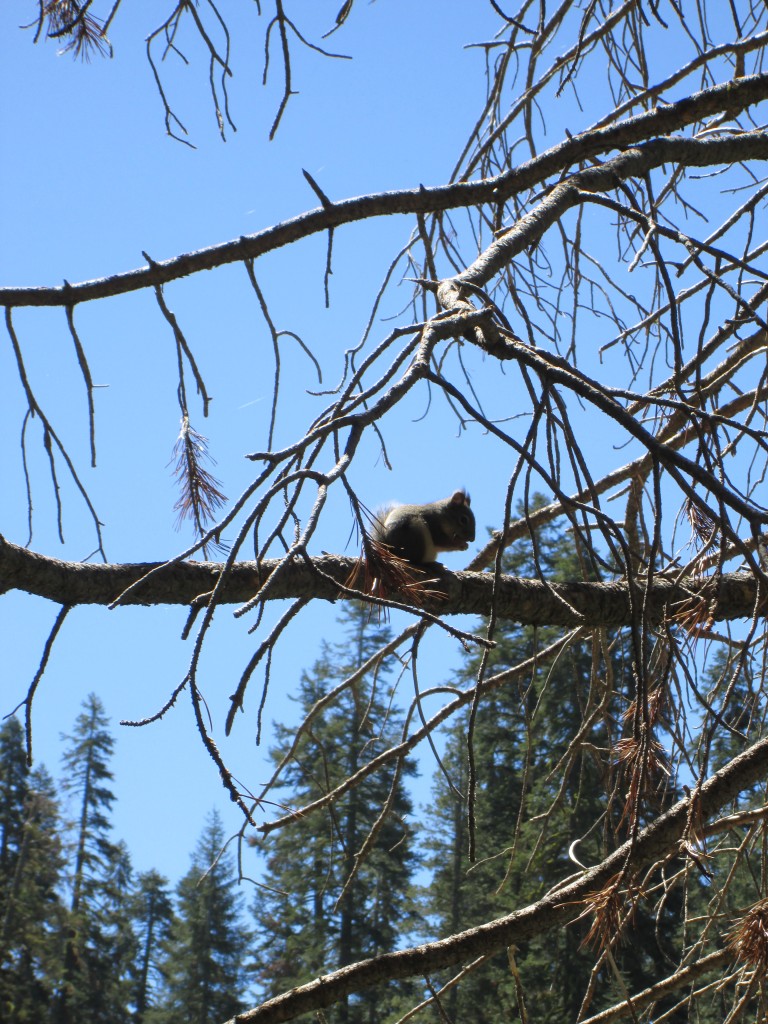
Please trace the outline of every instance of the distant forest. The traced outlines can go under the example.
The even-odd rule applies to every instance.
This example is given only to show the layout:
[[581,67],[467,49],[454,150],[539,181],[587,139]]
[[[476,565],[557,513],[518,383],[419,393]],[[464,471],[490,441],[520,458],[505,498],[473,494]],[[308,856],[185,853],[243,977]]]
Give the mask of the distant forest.
[[[298,696],[306,721],[295,743],[288,729],[275,724],[273,757],[283,766],[277,806],[289,811],[320,801],[321,809],[253,838],[262,872],[254,880],[239,880],[234,851],[215,812],[205,822],[188,872],[175,886],[155,871],[133,872],[129,848],[112,837],[113,779],[110,723],[96,694],[89,696],[65,740],[60,777],[27,766],[22,724],[13,716],[0,725],[0,1022],[11,1024],[219,1024],[262,1000],[360,959],[460,931],[528,904],[626,839],[623,801],[606,804],[606,772],[621,782],[620,750],[631,690],[624,637],[605,633],[606,662],[596,673],[590,645],[576,643],[548,656],[561,630],[498,624],[490,667],[501,684],[453,718],[435,755],[429,828],[420,825],[410,786],[417,769],[407,758],[393,759],[390,771],[369,774],[322,807],[322,799],[370,760],[401,742],[405,722],[392,697],[408,669],[397,660],[372,657],[386,643],[390,628],[354,605],[343,613],[344,643],[324,646],[315,664],[303,674]],[[402,1019],[493,1024],[521,1019],[556,1024],[579,1019],[585,989],[592,993],[591,1015],[623,998],[620,977],[636,992],[667,975],[686,922],[720,887],[712,873],[734,874],[719,911],[723,919],[757,897],[749,855],[721,857],[684,891],[672,885],[659,913],[649,914],[638,898],[626,941],[595,966],[596,939],[586,918],[518,948],[465,965],[461,973],[387,984],[332,1007],[323,1019],[331,1024],[391,1024]],[[536,540],[537,570],[554,580],[574,577],[572,540],[541,529]],[[657,789],[640,815],[647,820],[679,797],[674,779],[660,770]],[[520,542],[505,555],[505,572],[534,576],[532,545]],[[443,682],[459,695],[476,682],[480,655],[468,653],[454,677]],[[714,978],[710,1003],[699,1004],[701,1021],[724,1019]],[[660,713],[653,729],[660,765],[671,719]],[[672,997],[655,1008],[670,1022],[688,1019]],[[322,697],[346,682],[333,704],[324,708]],[[504,669],[527,661],[530,671],[504,676]],[[584,733],[584,707],[595,708]],[[716,751],[723,763],[733,751]],[[407,1011],[422,1000],[415,1018]]]

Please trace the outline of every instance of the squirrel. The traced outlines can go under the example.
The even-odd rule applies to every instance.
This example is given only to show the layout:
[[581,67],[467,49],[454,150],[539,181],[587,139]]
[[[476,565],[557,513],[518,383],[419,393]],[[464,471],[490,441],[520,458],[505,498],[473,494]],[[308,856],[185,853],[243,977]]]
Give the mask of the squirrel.
[[372,536],[373,541],[386,547],[398,557],[417,565],[434,563],[439,552],[466,550],[475,537],[475,518],[470,506],[470,495],[464,490],[457,490],[449,498],[422,505],[408,504],[393,506],[380,512],[373,523]]

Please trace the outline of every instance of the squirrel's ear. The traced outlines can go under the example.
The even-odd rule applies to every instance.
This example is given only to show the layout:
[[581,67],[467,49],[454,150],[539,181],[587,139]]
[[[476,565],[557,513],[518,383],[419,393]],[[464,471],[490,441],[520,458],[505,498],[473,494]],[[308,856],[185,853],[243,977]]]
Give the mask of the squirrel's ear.
[[470,506],[471,502],[470,496],[466,490],[457,490],[452,494],[450,501],[454,504]]

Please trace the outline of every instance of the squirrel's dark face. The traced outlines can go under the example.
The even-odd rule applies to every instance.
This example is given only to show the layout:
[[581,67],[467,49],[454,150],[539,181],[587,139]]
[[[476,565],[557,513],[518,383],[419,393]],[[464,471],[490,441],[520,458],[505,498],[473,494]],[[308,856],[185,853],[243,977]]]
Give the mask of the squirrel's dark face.
[[[454,539],[457,541],[464,541],[469,542],[475,540],[475,522],[474,515],[468,507],[463,509],[457,509],[455,513],[456,523],[454,531]],[[464,549],[468,548],[468,543],[464,543]]]

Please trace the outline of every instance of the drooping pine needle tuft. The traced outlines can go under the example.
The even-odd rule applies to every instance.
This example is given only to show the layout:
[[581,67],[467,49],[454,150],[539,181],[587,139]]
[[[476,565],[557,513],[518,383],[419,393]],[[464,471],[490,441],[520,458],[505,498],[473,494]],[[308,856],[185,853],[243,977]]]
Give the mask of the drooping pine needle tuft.
[[714,621],[713,603],[708,597],[692,596],[679,604],[670,619],[684,629],[689,636],[695,639],[705,634],[712,628]]
[[633,735],[624,737],[615,742],[613,754],[625,788],[625,804],[620,823],[626,820],[633,821],[641,810],[648,811],[657,808],[671,773],[666,752],[656,736],[655,729],[666,726],[668,694],[663,686],[654,686],[648,693],[644,714],[638,706],[637,701],[630,702],[622,717],[625,723],[632,724],[639,715],[643,720],[640,730],[633,730]]
[[428,577],[424,569],[414,565],[395,554],[386,546],[368,537],[367,542],[367,558],[364,552],[347,581],[348,586],[361,586],[364,592],[372,594],[384,600],[394,595],[416,606],[423,606],[428,599],[438,599],[443,595],[429,586],[434,580]]
[[[208,450],[208,440],[191,427],[188,417],[183,415],[181,429],[173,451],[173,458],[175,462],[174,473],[181,486],[181,494],[173,508],[177,514],[176,529],[180,528],[184,520],[191,520],[199,537],[203,536],[216,513],[226,502],[226,497],[220,489],[220,482],[202,465],[206,461],[215,462]],[[207,544],[202,550],[207,557]]]
[[694,537],[699,544],[705,545],[711,542],[719,530],[717,519],[707,511],[689,499],[686,502],[685,511],[691,525]]
[[609,879],[603,888],[590,892],[583,900],[584,909],[578,919],[591,918],[591,923],[588,933],[581,942],[582,947],[590,946],[603,950],[608,949],[624,939],[627,926],[631,923],[635,913],[637,892],[631,889],[625,891],[619,886],[620,874]]
[[764,898],[754,904],[732,928],[728,937],[728,944],[738,961],[752,968],[762,976],[768,968],[768,899]]
[[74,57],[88,62],[94,52],[102,56],[111,56],[112,48],[106,36],[103,21],[87,12],[87,6],[75,0],[49,0],[43,5],[41,19],[48,18],[47,37],[58,39],[68,39],[61,52],[72,52]]

